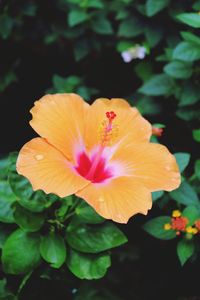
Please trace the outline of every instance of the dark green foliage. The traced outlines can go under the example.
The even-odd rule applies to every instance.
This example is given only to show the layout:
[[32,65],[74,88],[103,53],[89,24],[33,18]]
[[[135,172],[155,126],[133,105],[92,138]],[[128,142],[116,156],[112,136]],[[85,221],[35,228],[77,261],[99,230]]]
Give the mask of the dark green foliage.
[[197,193],[196,193],[194,188],[188,183],[185,181],[184,181],[177,190],[171,192],[170,194],[173,199],[179,203],[186,205],[194,205],[199,206],[200,204]]
[[79,278],[82,279],[98,279],[104,276],[106,272],[108,267],[110,267],[111,263],[109,254],[102,254],[98,255],[86,254],[81,253],[74,250],[71,250],[67,262],[67,264],[71,272]]
[[192,225],[190,226],[194,225],[195,221],[199,219],[200,217],[200,210],[198,209],[194,206],[188,206],[183,210],[182,215],[188,218],[189,222],[188,221],[188,225]]
[[175,153],[175,157],[179,167],[180,172],[182,173],[188,165],[190,160],[190,154],[188,153]]
[[184,240],[180,240],[177,245],[177,253],[181,263],[181,265],[184,265],[187,260],[193,255],[195,249],[194,248],[194,243],[191,241]]
[[43,259],[49,263],[50,263],[53,268],[60,268],[65,261],[67,252],[65,244],[63,238],[59,235],[54,232],[51,232],[47,235],[42,237],[42,239],[40,245],[40,252]]
[[40,262],[40,257],[39,248],[40,238],[39,234],[35,233],[27,233],[20,229],[15,230],[8,238],[3,246],[2,253],[2,260],[3,268],[6,273],[13,274],[20,274],[27,273],[31,271],[36,267],[37,267]]
[[164,225],[170,223],[170,217],[166,216],[160,216],[162,217],[157,217],[153,219],[152,219],[146,223],[145,224],[143,227],[145,231],[146,231],[153,236],[159,239],[168,240],[172,239],[176,237],[176,233],[174,231],[170,230],[166,230],[164,229]]
[[76,250],[86,253],[98,253],[121,245],[127,242],[127,238],[124,235],[114,224],[110,223],[104,223],[98,227],[94,227],[74,222],[72,222],[68,227],[66,233],[66,239],[69,245]]

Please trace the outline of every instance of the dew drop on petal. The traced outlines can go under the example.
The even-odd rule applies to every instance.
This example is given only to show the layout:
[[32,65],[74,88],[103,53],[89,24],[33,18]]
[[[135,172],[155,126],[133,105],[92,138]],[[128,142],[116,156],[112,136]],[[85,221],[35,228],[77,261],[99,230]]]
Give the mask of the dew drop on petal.
[[35,159],[38,161],[40,161],[40,160],[44,159],[44,155],[40,154],[36,154],[38,155],[35,155]]
[[170,170],[170,167],[168,166],[166,166],[166,170]]
[[103,197],[101,197],[97,200],[99,200],[99,202],[104,202],[105,201]]

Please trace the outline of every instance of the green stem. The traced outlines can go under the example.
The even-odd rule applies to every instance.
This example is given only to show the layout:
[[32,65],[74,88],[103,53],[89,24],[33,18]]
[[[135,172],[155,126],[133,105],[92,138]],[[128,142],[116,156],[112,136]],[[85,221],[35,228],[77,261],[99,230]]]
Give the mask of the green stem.
[[65,222],[65,221],[75,214],[75,210],[76,208],[79,204],[81,200],[79,198],[75,198],[74,203],[70,208],[63,221]]

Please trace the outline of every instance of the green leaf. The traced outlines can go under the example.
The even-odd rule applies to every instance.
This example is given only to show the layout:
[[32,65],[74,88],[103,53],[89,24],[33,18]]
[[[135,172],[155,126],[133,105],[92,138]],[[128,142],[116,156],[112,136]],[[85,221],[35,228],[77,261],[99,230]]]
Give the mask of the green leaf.
[[200,15],[197,13],[182,13],[176,16],[176,18],[180,21],[194,28],[200,28]]
[[126,19],[130,16],[130,12],[125,9],[121,9],[121,10],[116,12],[115,19],[118,20],[122,20]]
[[179,188],[171,192],[170,195],[172,198],[173,199],[179,203],[183,204],[187,206],[199,206],[199,202],[197,194],[194,189],[193,189],[191,185],[190,185],[185,181],[183,181]]
[[194,225],[195,221],[200,218],[200,213],[199,209],[198,209],[194,206],[189,206],[187,207],[183,210],[182,215],[188,218],[189,222],[190,223],[186,224],[191,226]]
[[1,158],[0,161],[0,180],[7,180],[8,176],[8,174],[11,164],[10,158],[8,155],[7,157]]
[[114,224],[108,222],[101,225],[94,227],[87,225],[81,224],[83,225],[78,224],[78,225],[72,223],[67,227],[66,238],[67,242],[72,248],[81,252],[88,253],[98,253],[121,245],[127,242],[127,238],[125,236]]
[[176,115],[180,118],[185,121],[189,121],[197,119],[199,119],[200,114],[200,110],[198,109],[196,109],[192,107],[193,108],[190,108],[186,107],[188,108],[182,107],[184,108],[181,108],[176,111]]
[[200,180],[200,159],[199,159],[195,161],[195,173],[196,177]]
[[11,233],[11,229],[7,227],[9,226],[1,224],[0,225],[0,248],[1,250],[6,240]]
[[190,82],[184,83],[183,90],[182,89],[179,105],[179,107],[182,107],[194,104],[200,100],[200,98],[199,87],[192,82],[188,81]]
[[138,109],[142,115],[156,115],[160,113],[161,111],[161,105],[154,99],[150,97],[142,95],[140,95],[139,100],[138,100],[136,105]]
[[0,92],[2,92],[14,82],[17,81],[17,78],[13,70],[8,70],[10,71],[7,71],[1,79],[0,84]]
[[100,9],[104,8],[104,3],[100,0],[88,0],[87,3],[87,7]]
[[107,19],[106,18],[106,17],[99,15],[101,16],[99,16],[92,20],[92,28],[94,32],[105,35],[109,35],[113,33],[113,28],[112,30],[111,22]]
[[177,61],[173,61],[165,65],[164,69],[165,73],[174,78],[181,79],[186,79],[190,77],[191,77],[193,71],[192,68],[191,64],[185,63],[187,62]]
[[153,192],[152,194],[152,198],[153,202],[154,202],[163,196],[164,192],[162,191],[156,191],[158,192]]
[[199,59],[200,59],[200,46],[192,43],[184,42],[180,42],[175,48],[173,52],[173,59],[182,60],[182,61],[191,62],[195,61]]
[[76,91],[78,95],[80,95],[85,101],[89,101],[92,95],[96,95],[98,92],[98,90],[94,88],[90,88],[85,86],[79,86]]
[[84,22],[88,19],[88,15],[85,11],[77,10],[73,10],[72,12],[71,10],[68,16],[68,23],[70,27],[72,27]]
[[68,211],[70,207],[71,205],[72,207],[73,201],[74,201],[73,196],[69,196],[61,199],[59,199],[60,205],[60,207],[56,210],[55,214],[57,219],[61,221],[62,222],[64,221]]
[[199,11],[200,9],[200,2],[198,1],[196,2],[192,5],[192,7],[193,9]]
[[121,22],[119,27],[118,34],[120,37],[124,37],[128,38],[135,37],[139,35],[143,32],[144,29],[141,22],[138,18],[134,17],[130,19],[127,19]]
[[3,157],[5,158],[1,158],[0,161],[0,177],[1,181],[2,179],[6,179],[7,178],[7,174],[10,163],[9,158],[7,157]]
[[29,3],[25,3],[22,9],[23,14],[30,17],[34,17],[35,16],[37,11],[37,7],[35,3],[27,2]]
[[6,223],[14,223],[13,211],[14,211],[12,207],[14,202],[16,201],[16,197],[13,193],[8,182],[3,180],[4,181],[0,181],[0,221]]
[[53,84],[55,91],[56,92],[60,93],[64,93],[69,92],[67,93],[75,92],[76,88],[82,83],[81,79],[77,76],[73,76],[73,75],[66,78],[64,78],[56,74],[53,77]]
[[87,39],[81,39],[76,41],[74,49],[74,53],[76,61],[79,61],[89,54],[90,49],[90,45],[89,44],[86,40]]
[[17,299],[9,290],[7,286],[7,281],[4,277],[4,279],[1,279],[0,282],[0,299],[3,300],[17,300]]
[[15,275],[27,273],[31,271],[39,265],[40,261],[40,255],[39,250],[40,236],[35,233],[27,233],[20,229],[18,229],[11,234],[6,241],[3,247],[2,252],[2,258],[3,268],[6,273]]
[[147,40],[149,45],[151,46],[149,47],[154,47],[160,42],[163,37],[163,32],[162,28],[159,28],[155,26],[150,26],[148,25],[145,29],[145,36]]
[[0,36],[3,38],[1,39],[6,39],[10,36],[13,26],[13,18],[6,14],[2,14],[1,16],[0,14]]
[[169,0],[147,0],[146,3],[146,13],[148,17],[152,17],[153,16],[162,10],[166,7],[168,6],[169,2]]
[[81,279],[88,279],[86,280],[97,279],[102,278],[106,273],[107,269],[110,267],[111,263],[110,255],[106,254],[101,254],[97,255],[93,254],[84,254],[71,249],[70,254],[67,261],[67,264],[71,272],[76,276]]
[[163,124],[159,123],[155,123],[151,125],[154,127],[161,128],[165,128],[167,127]]
[[180,172],[183,172],[188,165],[190,160],[191,155],[188,153],[183,153],[179,152],[181,153],[175,153],[174,155],[176,159],[177,163],[179,167]]
[[94,209],[85,202],[83,200],[80,205],[75,210],[77,215],[80,219],[86,223],[91,224],[96,224],[101,223],[105,221],[105,219],[96,213]]
[[65,243],[62,237],[56,233],[54,232],[52,232],[48,235],[43,237],[40,244],[40,252],[43,259],[49,263],[50,263],[53,268],[60,268],[65,261],[66,259],[66,248]]
[[121,53],[122,52],[134,46],[135,44],[133,42],[127,41],[122,41],[124,40],[120,41],[117,43],[117,51]]
[[176,234],[174,230],[165,230],[164,227],[165,224],[171,223],[171,217],[167,216],[161,216],[152,219],[143,225],[143,229],[151,235],[156,238],[163,240],[168,240],[172,239],[176,237]]
[[41,191],[34,192],[29,181],[25,178],[21,176],[14,172],[9,173],[9,182],[13,192],[15,194],[20,205],[29,210],[33,212],[40,212],[44,210],[47,206],[48,205],[47,196]]
[[[144,81],[146,81],[151,78],[153,70],[152,65],[150,62],[143,60],[145,61],[142,61],[138,63],[137,64],[134,69],[135,69],[135,73],[136,73],[138,77]],[[154,111],[153,104],[149,103],[149,107],[153,108],[152,109],[152,111]],[[140,98],[141,100],[141,97]],[[151,103],[151,100],[150,101]]]
[[200,142],[200,129],[194,129],[192,132],[193,138],[195,141]]
[[197,36],[190,32],[184,31],[185,32],[181,32],[181,35],[185,41],[188,41],[186,42],[197,44],[199,47],[200,45],[200,37]]
[[43,214],[39,213],[33,213],[19,205],[20,204],[16,204],[15,206],[14,217],[16,224],[18,224],[20,228],[26,230],[24,231],[33,232],[38,231],[42,226],[43,225],[45,220],[45,216]]
[[184,239],[183,239],[179,241],[177,245],[177,254],[181,264],[183,266],[189,258],[193,255],[195,248],[193,241],[188,241]]
[[171,78],[167,75],[163,74],[157,74],[159,75],[155,75],[150,79],[144,83],[142,87],[139,88],[139,92],[146,95],[153,96],[168,95],[172,93],[173,87],[173,82]]

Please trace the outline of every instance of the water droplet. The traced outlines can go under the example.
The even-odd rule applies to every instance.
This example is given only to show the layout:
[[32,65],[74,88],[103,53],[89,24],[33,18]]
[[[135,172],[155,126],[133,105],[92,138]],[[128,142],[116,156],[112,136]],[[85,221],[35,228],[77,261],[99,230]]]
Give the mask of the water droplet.
[[170,167],[168,166],[166,166],[166,170],[170,170]]
[[98,200],[100,201],[98,202],[104,202],[105,201],[104,198],[100,197]]
[[35,159],[39,161],[45,158],[44,157],[42,154],[37,154],[36,156],[35,154]]
[[78,232],[81,233],[81,234],[86,232],[86,229],[85,228],[82,228],[78,229]]

